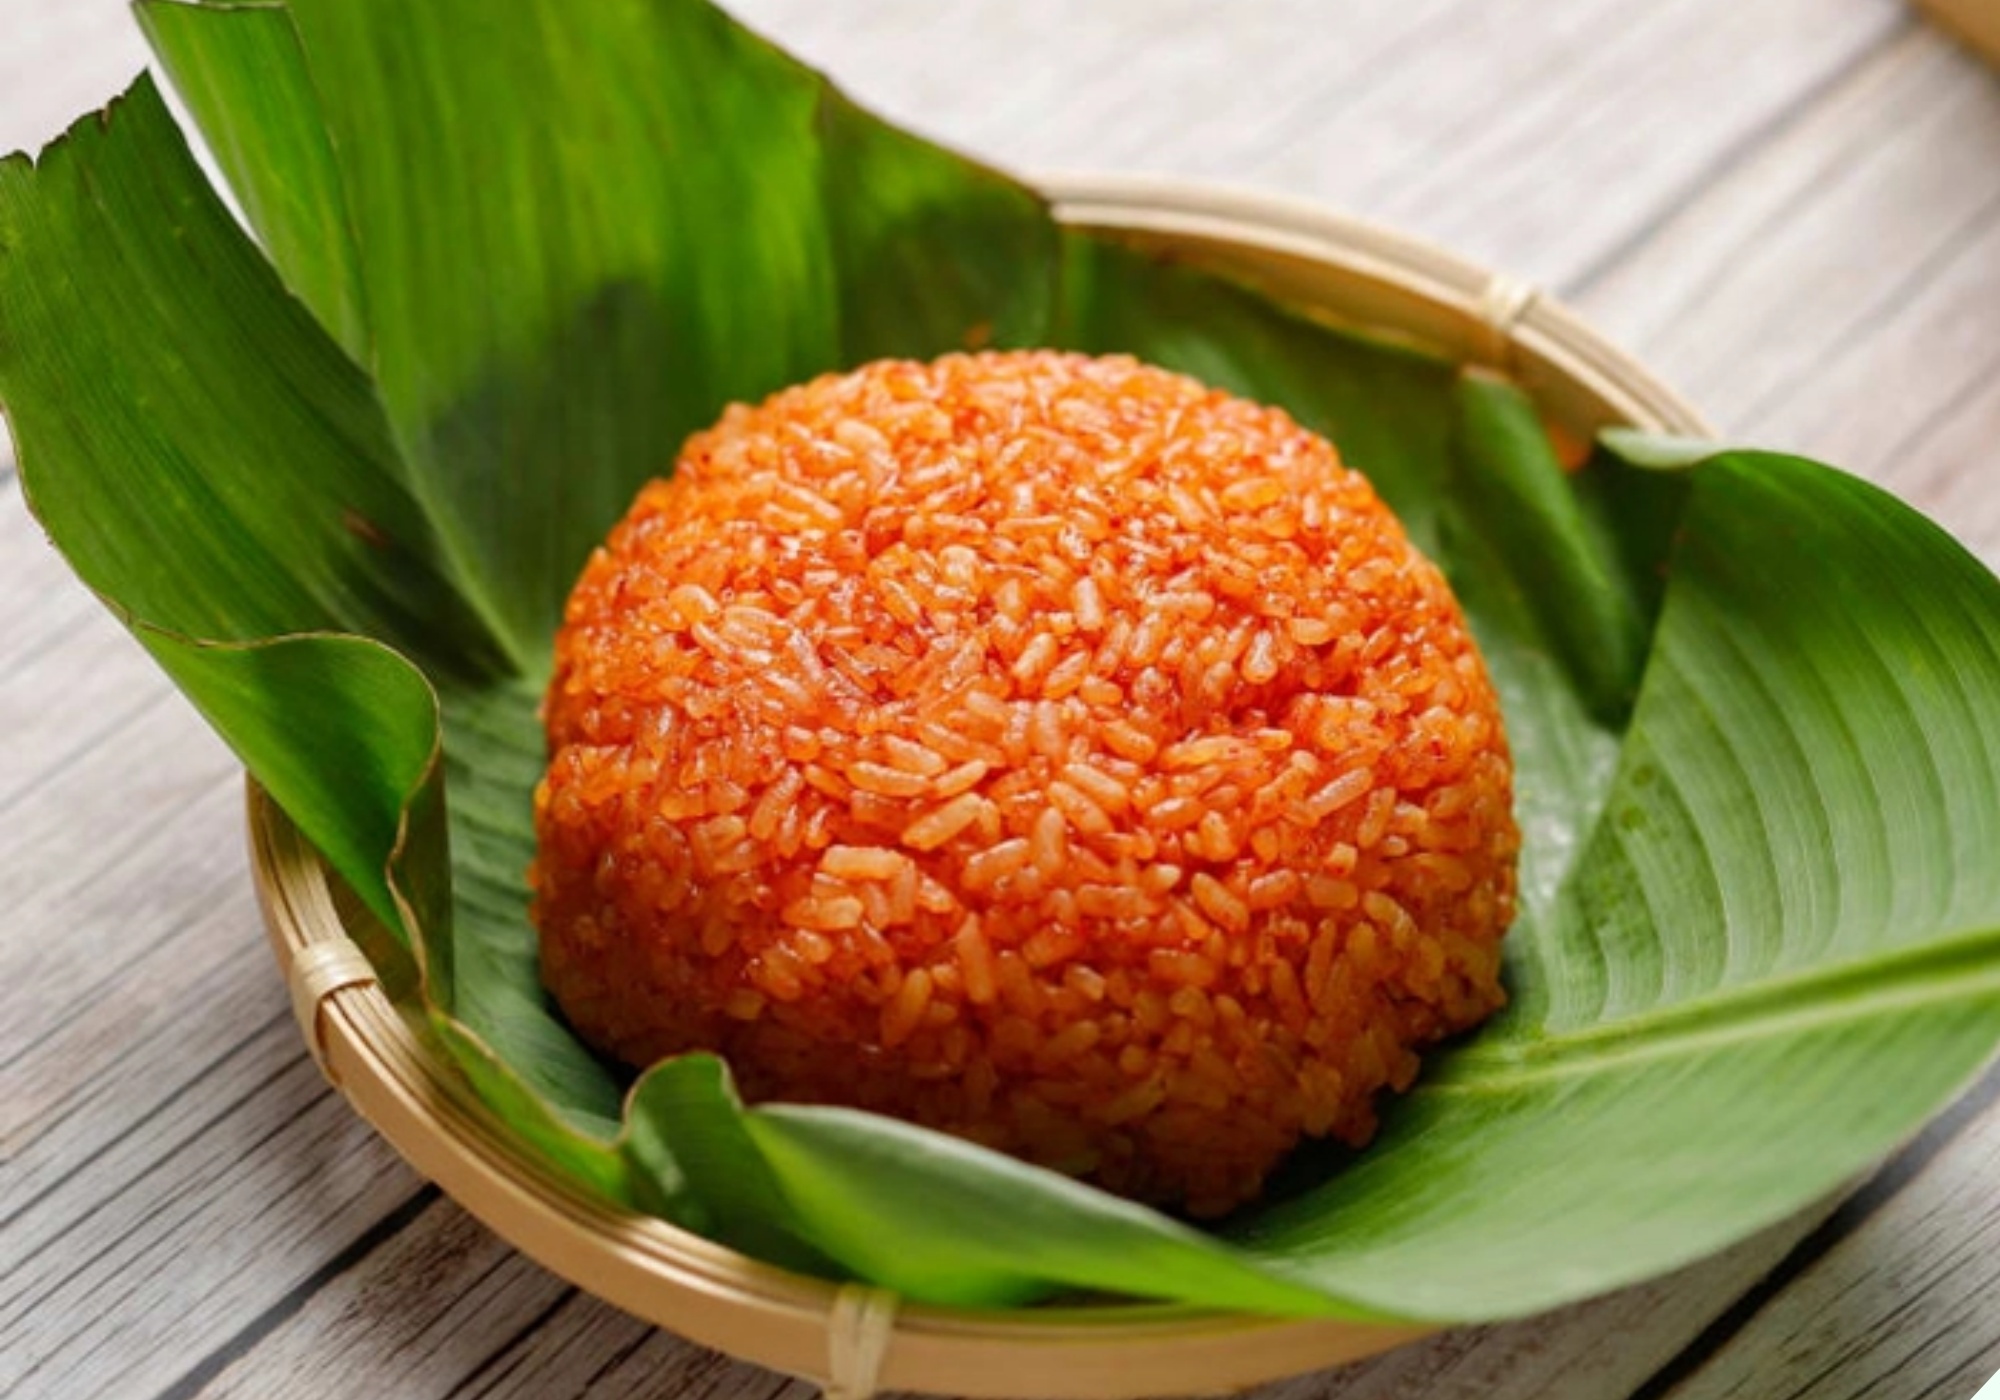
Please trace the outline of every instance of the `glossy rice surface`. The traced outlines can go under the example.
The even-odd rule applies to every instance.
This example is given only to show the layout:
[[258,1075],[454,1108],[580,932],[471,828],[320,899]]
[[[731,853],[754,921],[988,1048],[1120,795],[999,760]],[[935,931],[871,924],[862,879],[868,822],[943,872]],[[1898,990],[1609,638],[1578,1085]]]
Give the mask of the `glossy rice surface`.
[[551,762],[535,803],[540,850],[531,874],[545,981],[581,1035],[634,1065],[695,1048],[722,1052],[746,1097],[862,1106],[939,1128],[1147,1200],[1213,1215],[1248,1200],[1301,1135],[1369,1138],[1380,1092],[1412,1082],[1421,1046],[1473,1025],[1502,1003],[1498,953],[1516,896],[1510,763],[1492,687],[1449,588],[1360,476],[1288,416],[1128,359],[1022,352],[874,364],[737,407],[688,443],[672,478],[649,485],[587,566],[568,606],[545,710]]

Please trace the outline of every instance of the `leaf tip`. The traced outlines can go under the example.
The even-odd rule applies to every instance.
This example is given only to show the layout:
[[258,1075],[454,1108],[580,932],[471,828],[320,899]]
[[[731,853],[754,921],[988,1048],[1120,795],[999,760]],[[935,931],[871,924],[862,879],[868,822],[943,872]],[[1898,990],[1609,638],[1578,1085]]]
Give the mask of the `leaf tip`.
[[1598,439],[1606,449],[1632,466],[1661,471],[1686,470],[1729,449],[1730,444],[1710,439],[1662,433],[1625,426],[1616,426],[1602,429]]

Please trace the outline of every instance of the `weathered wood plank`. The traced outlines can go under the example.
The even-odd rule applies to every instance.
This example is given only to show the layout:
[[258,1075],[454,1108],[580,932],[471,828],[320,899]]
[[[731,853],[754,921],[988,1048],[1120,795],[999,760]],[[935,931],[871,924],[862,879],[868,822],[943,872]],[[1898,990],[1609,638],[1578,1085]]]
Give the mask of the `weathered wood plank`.
[[1667,1400],[1762,1400],[1773,1395],[1795,1400],[1833,1400],[1853,1396],[1969,1398],[2000,1369],[2000,1079],[1996,1075],[1986,1082],[1985,1111],[1851,1232],[1768,1302],[1707,1363],[1668,1392]]
[[[19,1007],[9,1019],[0,1085],[5,1087],[4,1134],[12,1189],[30,1190],[41,1176],[63,1177],[91,1151],[87,1135],[71,1151],[29,1152],[46,1134],[89,1127],[104,1131],[119,1124],[117,1095],[135,1104],[179,1090],[186,1074],[222,1049],[211,1037],[242,1037],[249,1029],[236,1018],[189,1014],[211,997],[257,978],[277,981],[266,956],[254,943],[254,911],[243,897],[246,877],[233,845],[216,842],[240,810],[234,781],[212,787],[205,801],[155,810],[169,825],[203,839],[109,843],[107,866],[89,860],[47,867],[59,897],[27,900],[21,917],[64,936],[11,940],[0,969],[10,986],[35,990],[7,999]],[[126,880],[150,876],[160,925],[134,920]],[[31,827],[25,859],[83,843],[65,831],[50,839]],[[252,960],[251,969],[219,977],[219,967]],[[99,829],[125,836],[114,824]],[[135,1074],[145,1086],[123,1082]]]
[[322,1083],[305,1055],[259,932],[243,854],[240,776],[226,751],[44,546],[11,487],[0,509],[5,586],[24,635],[0,678],[0,797],[10,834],[0,893],[9,914],[0,951],[0,1134],[7,1208],[0,1249],[0,1391],[10,1395],[149,1394],[164,1377],[194,1366],[368,1230],[416,1188],[410,1172]]
[[[356,1394],[394,1394],[401,1400],[464,1400],[589,1394],[595,1400],[623,1397],[773,1396],[790,1388],[803,1400],[811,1388],[716,1354],[648,1326],[566,1285],[502,1244],[451,1202],[442,1199],[424,1209],[411,1224],[313,1295],[297,1313],[184,1395],[216,1400],[228,1397],[316,1400],[325,1393],[314,1360],[333,1355],[343,1356],[342,1384]],[[409,1306],[413,1291],[434,1302],[423,1308]]]
[[[1989,504],[2000,491],[2000,453],[1979,461],[1949,425],[1976,419],[2000,370],[2000,79],[1942,37],[1924,29],[1899,40],[1754,158],[1746,161],[1580,297],[1584,309],[1684,390],[1731,436],[1822,456],[1913,494],[1922,486],[1926,507],[1990,560],[2000,557]],[[1927,456],[1954,441],[1960,448],[1946,464]]]
[[[1364,0],[1332,14],[1315,0],[1265,0],[1223,8],[1193,0],[1034,0],[937,5],[921,0],[887,0],[872,6],[866,23],[810,0],[725,0],[729,10],[845,84],[853,96],[887,116],[1016,169],[1087,168],[1236,172],[1248,161],[1267,161],[1287,134],[1311,132],[1334,105],[1363,95],[1407,59],[1482,9],[1470,0]],[[1601,12],[1605,0],[1585,0],[1584,8]]]
[[1137,0],[1055,0],[947,5],[901,0],[871,6],[867,22],[810,0],[735,0],[729,7],[842,79],[860,99],[923,130],[1021,171],[1113,168],[1224,180],[1336,205],[1444,242],[1516,274],[1559,287],[1582,275],[1672,209],[1788,112],[1913,22],[1896,0],[1686,0],[1637,6],[1626,0],[1571,0],[1540,6],[1370,3],[1331,7],[1305,0],[1222,6]]
[[[1849,466],[1899,491],[1907,481],[1937,476],[1923,455],[1939,424],[1981,401],[2000,376],[2000,141],[1996,141],[1993,195],[1982,211],[1942,241],[1923,269],[1901,289],[1905,293],[1830,357],[1813,380],[1771,400],[1745,431]],[[2000,532],[1974,533],[2000,487],[2000,449],[1990,448],[1983,461],[1962,459],[1948,489],[1933,494],[1936,517],[1991,563],[2000,563]],[[1996,113],[2000,113],[2000,84],[1995,84]]]
[[[16,1139],[15,1120],[55,1090],[45,1078],[33,1092],[21,1089],[21,1076],[39,1076],[35,1063],[22,1061],[26,1048],[54,1027],[106,1026],[137,1007],[97,1003],[91,989],[116,985],[118,973],[152,947],[146,929],[165,935],[187,924],[226,888],[247,908],[235,762],[124,631],[66,571],[9,487],[0,501],[0,547],[9,615],[22,619],[0,648],[0,817],[8,821],[10,860],[0,864],[0,901],[18,934],[0,943],[0,1060],[6,1064],[5,1139]],[[93,1065],[68,1053],[46,1060],[51,1068],[87,1077]],[[81,1005],[95,1005],[96,1016],[77,1017]],[[133,926],[137,907],[153,917]]]
[[667,1394],[679,1400],[811,1400],[818,1392],[813,1385],[694,1347],[666,1332],[650,1330],[631,1335],[629,1321],[595,1300],[579,1297],[568,1305],[595,1325],[562,1333],[561,1345],[551,1346],[547,1335],[538,1333],[506,1360],[519,1364],[498,1366],[486,1375],[475,1378],[451,1400],[537,1400],[554,1395],[588,1396],[592,1400],[650,1400]]
[[1781,1260],[1835,1208],[1829,1201],[1714,1257],[1662,1279],[1541,1316],[1497,1326],[1459,1329],[1368,1361],[1258,1391],[1261,1400],[1599,1400],[1630,1395]]
[[[136,1133],[122,1139],[28,1209],[29,1220],[5,1228],[7,1271],[0,1295],[0,1357],[5,1357],[7,1394],[19,1396],[142,1396],[210,1353],[294,1289],[311,1283],[325,1263],[404,1201],[417,1189],[411,1173],[321,1081],[281,1004],[258,1032]],[[25,1249],[16,1246],[51,1201],[72,1217],[69,1227]],[[119,1102],[116,1112],[135,1117],[146,1106]]]
[[[1455,1330],[1369,1362],[1319,1373],[1248,1393],[1260,1400],[1511,1400],[1626,1396],[1777,1260],[1833,1206],[1828,1205],[1678,1275],[1549,1316],[1499,1327]],[[594,1400],[646,1400],[651,1396],[707,1393],[743,1398],[785,1391],[787,1378],[717,1356],[663,1332],[656,1332],[586,1296],[566,1299],[543,1323],[494,1356],[454,1397],[517,1398],[587,1394]],[[281,1344],[244,1360],[232,1376],[246,1396],[279,1384],[291,1345]],[[327,1327],[327,1318],[300,1316],[300,1327]]]
[[409,1223],[305,1299],[298,1311],[216,1371],[196,1387],[180,1386],[186,1395],[255,1397],[259,1400],[324,1400],[327,1378],[320,1368],[327,1356],[341,1356],[340,1390],[347,1395],[390,1395],[406,1400],[448,1396],[523,1333],[531,1333],[575,1291],[519,1255],[452,1203],[439,1197],[426,1205]]
[[[400,1399],[580,1395],[596,1397],[714,1394],[747,1397],[785,1386],[783,1377],[717,1356],[583,1295],[509,1249],[447,1199],[428,1205],[406,1228],[313,1295],[294,1315],[183,1394],[217,1400],[227,1397],[318,1397],[325,1393],[312,1368],[317,1357],[344,1356],[343,1381],[358,1393],[396,1394]],[[411,1294],[418,1290],[435,1305],[412,1309]]]
[[1893,484],[1907,499],[1942,522],[1983,554],[1990,566],[2000,560],[1994,544],[2000,540],[2000,408],[2000,360],[1988,366],[1981,383],[1916,428],[1894,451]]
[[1762,401],[1809,377],[1829,351],[1843,345],[1899,286],[1990,201],[2000,176],[2000,81],[1931,30],[1911,30],[1649,236],[1618,266],[1579,293],[1579,302],[1602,327],[1636,348],[1716,416],[1740,421]]
[[170,689],[141,651],[78,581],[71,577],[24,506],[18,479],[0,480],[0,558],[8,561],[0,573],[0,613],[9,623],[0,633],[0,674],[9,682],[0,688],[0,811],[19,799],[15,795],[57,769],[57,755],[73,750],[111,718],[161,697]]
[[806,1383],[702,1349],[665,1331],[648,1328],[594,1298],[579,1294],[569,1299],[541,1328],[521,1337],[454,1393],[450,1400],[533,1400],[556,1395],[590,1396],[592,1400],[648,1400],[661,1394],[694,1400],[809,1400],[816,1391]]

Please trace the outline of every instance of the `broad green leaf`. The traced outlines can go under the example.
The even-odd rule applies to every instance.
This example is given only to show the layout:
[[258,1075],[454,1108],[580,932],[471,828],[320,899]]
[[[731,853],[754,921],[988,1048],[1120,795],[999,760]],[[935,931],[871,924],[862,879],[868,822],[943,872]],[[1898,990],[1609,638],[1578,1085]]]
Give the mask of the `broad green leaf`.
[[[1807,462],[1745,453],[1697,468],[1650,667],[1600,823],[1585,821],[1581,855],[1510,967],[1536,1014],[1506,1017],[1452,1056],[1391,1115],[1381,1141],[1315,1190],[1238,1222],[1228,1234],[1251,1256],[1320,1286],[1328,1305],[1440,1320],[1520,1314],[1614,1287],[1708,1253],[1833,1189],[1905,1137],[1989,1058],[2000,1035],[2000,875],[1983,853],[2000,847],[2000,585],[1940,532],[1873,488]],[[1280,1311],[1288,1309],[1156,1227],[1147,1253],[1122,1238],[1124,1207],[989,1155],[833,1110],[766,1109],[750,1117],[822,1245],[852,1266],[925,1295],[993,1302],[1020,1295],[1027,1277]],[[1551,454],[1510,431],[1485,435],[1467,468],[1513,449],[1507,473],[1560,472]],[[1608,507],[1654,483],[1607,460],[1593,486]],[[1003,1258],[984,1228],[1001,1201],[1037,1204],[1009,1209]],[[1772,570],[1807,591],[1780,595],[1760,586]],[[1534,539],[1549,523],[1530,512],[1508,525]],[[1470,409],[1467,431],[1479,438],[1495,405]],[[907,1228],[887,1238],[870,1225],[892,1215]],[[1571,546],[1586,549],[1580,518],[1570,517]],[[1523,639],[1493,631],[1488,652]]]
[[133,10],[180,97],[194,114],[254,230],[291,288],[357,363],[368,359],[368,325],[352,231],[339,171],[290,15],[278,4],[242,4],[222,9],[174,0],[138,0]]
[[1056,231],[1041,200],[1015,181],[981,168],[882,123],[821,81],[817,134],[822,150],[822,187],[840,304],[840,354],[845,365],[898,356],[927,358],[947,349],[1038,345],[1044,339],[1054,287]]
[[[498,124],[483,158],[514,161],[513,190],[574,184],[576,162],[630,160],[628,185],[658,201],[648,209],[628,199],[569,211],[580,225],[574,248],[551,247],[541,225],[514,229],[515,208],[487,229],[516,235],[519,244],[416,269],[386,254],[372,262],[321,237],[343,220],[343,181],[424,180],[424,157],[452,164],[448,184],[467,177],[430,128],[401,143],[374,106],[356,117],[367,131],[342,149],[354,166],[325,177],[318,147],[294,139],[301,104],[321,104],[310,75],[292,63],[293,17],[285,8],[153,4],[146,19],[172,70],[199,80],[191,103],[251,210],[274,207],[304,227],[265,233],[273,257],[303,288],[346,251],[389,289],[384,334],[412,336],[425,375],[435,372],[449,338],[434,334],[441,314],[463,328],[471,378],[502,362],[548,381],[548,395],[531,403],[509,390],[481,398],[493,427],[459,443],[466,492],[497,526],[471,549],[505,559],[511,596],[527,599],[551,548],[561,553],[548,600],[531,604],[536,637],[515,662],[532,677],[544,669],[553,609],[584,553],[644,478],[665,467],[680,437],[728,401],[833,364],[837,339],[855,359],[995,336],[1030,341],[1045,314],[1053,232],[1040,201],[1004,177],[978,171],[863,116],[821,80],[702,6],[626,7],[608,18],[626,30],[577,38],[575,111],[608,98],[589,55],[622,50],[636,60],[660,45],[704,44],[719,82],[715,93],[659,91],[633,107],[611,91],[602,129],[619,140],[581,150],[550,144],[551,130],[521,109],[505,74],[543,61],[540,51],[494,49],[491,87],[466,82],[469,108],[449,119]],[[620,1084],[548,1013],[534,973],[522,878],[534,847],[523,796],[541,767],[537,681],[444,688],[453,839],[460,853],[454,933],[431,950],[439,1002],[562,1107],[558,1119],[604,1137],[616,1126]],[[791,202],[825,199],[793,249],[740,238],[735,222],[693,216],[697,187],[713,211],[737,199],[736,162],[707,135],[717,113],[766,144],[800,177]],[[496,277],[527,286],[591,284],[588,301],[636,308],[651,349],[622,345],[595,320],[524,365],[509,339],[534,299],[495,291]],[[423,228],[369,224],[358,248],[436,247],[436,205],[391,195],[384,218]],[[340,45],[366,39],[345,14],[318,21],[301,5],[323,81],[357,56]],[[721,290],[782,310],[720,336],[704,306]],[[462,550],[452,569],[490,612],[491,594]],[[830,328],[797,353],[781,344],[817,316]],[[663,149],[682,156],[672,190],[654,177]],[[792,96],[776,109],[755,94],[764,83],[784,82]],[[663,284],[636,298],[629,272],[638,265]],[[921,291],[883,298],[880,282],[912,279]],[[339,87],[334,100],[376,101],[365,85]],[[534,504],[504,498],[508,481],[525,482]],[[425,448],[412,452],[419,492],[426,490]],[[481,177],[481,195],[504,201],[507,191]],[[652,303],[682,304],[670,318]]]
[[[32,166],[22,157],[0,162],[0,395],[12,422],[29,502],[83,579],[118,611],[390,929],[403,924],[386,880],[402,817],[435,748],[435,705],[409,663],[371,643],[295,634],[341,629],[405,647],[440,673],[471,678],[491,667],[494,651],[435,567],[433,532],[399,483],[386,433],[365,380],[282,289],[203,181],[156,92],[145,79],[102,122],[84,121]],[[441,832],[420,838],[427,863],[441,861]]]
[[1517,585],[1524,624],[1548,641],[1564,673],[1565,688],[1576,693],[1602,728],[1621,726],[1637,691],[1651,625],[1626,583],[1614,574],[1611,558],[1586,526],[1585,502],[1563,474],[1544,425],[1518,391],[1503,381],[1468,375],[1459,393],[1458,469],[1450,479],[1448,512],[1459,525],[1453,541],[1462,549],[1492,548],[1498,556],[1485,572],[1502,572]]
[[[584,1047],[562,1023],[539,984],[537,943],[528,914],[527,869],[535,853],[531,795],[544,767],[538,684],[515,679],[476,689],[445,690],[445,761],[454,863],[452,924],[427,938],[433,964],[448,961],[454,971],[450,991],[437,997],[438,1008],[456,1019],[529,1087],[556,1108],[559,1119],[592,1136],[609,1140],[618,1132],[623,1079]],[[475,1074],[487,1073],[483,1054],[470,1067]]]
[[[1800,460],[1620,437],[1566,476],[1517,390],[1279,309],[1247,290],[1051,224],[1040,201],[1003,177],[889,129],[700,0],[609,0],[583,7],[295,0],[253,7],[148,5],[147,20],[278,267],[266,267],[204,186],[149,86],[44,156],[0,165],[0,381],[37,509],[79,570],[126,618],[378,916],[415,931],[430,1036],[520,1139],[579,1183],[790,1267],[882,1281],[916,1297],[1001,1307],[1076,1288],[1276,1312],[1479,1320],[1546,1306],[1661,1271],[1802,1205],[1891,1148],[2000,1045],[2000,584],[1933,527],[1872,488]],[[549,633],[575,567],[633,490],[727,402],[878,354],[925,356],[989,341],[1128,351],[1288,409],[1367,473],[1453,580],[1503,695],[1527,846],[1506,1013],[1442,1057],[1365,1154],[1304,1151],[1268,1204],[1207,1233],[958,1141],[847,1110],[741,1106],[718,1061],[691,1055],[630,1081],[572,1037],[540,988],[525,892]]]
[[756,1141],[722,1062],[711,1055],[684,1055],[659,1065],[640,1080],[631,1093],[625,1152],[638,1167],[638,1203],[769,1262],[824,1275],[839,1275],[840,1267],[801,1236],[799,1218],[775,1170]]
[[2000,584],[1938,529],[1869,485],[1799,459],[1735,452],[1696,465],[1645,682],[1605,809],[1549,918],[1554,931],[1533,960],[1543,1017],[1505,1021],[1449,1058],[1352,1170],[1244,1227],[1243,1242],[1330,1281],[1366,1276],[1370,1301],[1418,1315],[1453,1316],[1514,1290],[1510,1310],[1526,1311],[1696,1257],[1831,1189],[1876,1160],[1989,1060],[2000,1032],[2000,874],[1991,861],[2000,821]]
[[[296,0],[290,5],[348,197],[375,349],[369,365],[415,484],[463,581],[524,669],[533,669],[582,558],[644,480],[668,467],[681,440],[729,399],[760,395],[830,364],[839,340],[834,284],[809,135],[816,113],[816,86],[804,72],[702,4],[599,0],[582,23],[565,6],[495,7],[470,0]],[[701,82],[663,80],[659,56],[669,53]]]
[[1573,878],[1561,979],[1552,979],[1551,1032],[1614,1023],[1668,1006],[2000,928],[2000,732],[2000,583],[1946,534],[1874,487],[1800,459],[1730,451],[1697,468],[1646,681],[1603,822]]
[[1566,477],[1546,439],[1540,419],[1520,391],[1476,373],[1461,380],[1456,400],[1453,465],[1443,484],[1443,563],[1475,629],[1501,699],[1515,762],[1515,809],[1525,842],[1520,861],[1521,911],[1507,943],[1512,1002],[1503,1022],[1538,1024],[1550,980],[1544,964],[1555,902],[1599,816],[1616,770],[1624,723],[1629,716],[1657,614],[1671,541],[1684,513],[1687,473],[1640,474],[1602,451],[1578,480]]
[[438,724],[435,698],[421,672],[393,651],[367,639],[337,635],[297,635],[258,642],[225,644],[197,642],[141,624],[134,628],[139,639],[284,809],[300,814],[299,824],[386,929],[447,926],[449,890],[433,877],[402,883],[393,874],[405,862],[429,876],[449,861],[446,832],[435,790]]
[[1235,1236],[1245,1248],[1323,1282],[1355,1280],[1362,1297],[1400,1315],[1444,1321],[1523,1315],[1622,1285],[1692,1261],[1829,1193],[1898,1144],[1991,1053],[2000,1005],[1990,945],[1930,990],[1845,1009],[1822,1002],[1792,1017],[1752,1022],[1676,1039],[1660,1035],[1622,1055],[1551,1045],[1549,1065],[1537,1074],[1451,1064],[1400,1107],[1383,1138],[1327,1186],[1247,1222]]
[[[0,161],[0,395],[15,431],[32,506],[87,583],[123,610],[165,629],[214,640],[247,640],[299,631],[341,629],[376,637],[452,674],[487,674],[496,652],[440,574],[435,533],[404,487],[388,434],[368,383],[290,297],[208,188],[149,80],[143,79],[103,122],[83,121],[32,165],[22,156]],[[49,453],[55,470],[36,472],[36,453]]]
[[[764,1151],[807,1236],[857,1273],[922,1299],[988,1308],[1033,1301],[1055,1284],[1143,1296],[1212,1301],[1268,1314],[1367,1314],[1264,1268],[1197,1230],[1049,1171],[1034,1169],[950,1137],[851,1110],[774,1105],[747,1114],[748,1134]],[[892,1209],[898,1229],[882,1229],[885,1209]]]
[[[257,143],[230,171],[246,194],[311,185],[306,232],[317,235],[343,197],[372,338],[368,361],[419,495],[436,518],[457,578],[531,673],[582,559],[644,480],[667,469],[682,438],[732,399],[754,398],[855,357],[933,350],[990,335],[1033,341],[1044,308],[1051,229],[1038,201],[995,175],[971,180],[961,165],[858,114],[819,77],[696,0],[599,0],[585,23],[549,6],[501,15],[474,0],[440,0],[417,8],[382,0],[293,0],[281,11],[303,41],[304,71],[272,86],[246,66],[256,50],[281,47],[272,10],[161,6],[150,18],[173,68],[197,74],[204,97],[231,77],[256,93],[194,103],[198,117],[228,148]],[[298,285],[313,285],[337,259],[310,236],[270,240],[272,254]],[[317,155],[284,142],[308,100],[331,138],[335,177],[318,179]],[[285,113],[274,139],[262,141],[266,103]]]

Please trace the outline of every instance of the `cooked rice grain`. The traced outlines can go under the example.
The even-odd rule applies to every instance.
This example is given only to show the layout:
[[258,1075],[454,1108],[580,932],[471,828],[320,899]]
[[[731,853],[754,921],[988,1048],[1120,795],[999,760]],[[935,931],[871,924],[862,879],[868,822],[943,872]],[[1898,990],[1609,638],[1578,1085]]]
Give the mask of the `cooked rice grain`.
[[673,480],[650,484],[586,569],[568,606],[546,708],[551,764],[535,801],[540,850],[532,875],[546,982],[584,1037],[635,1065],[697,1047],[725,1054],[747,1098],[855,1104],[953,1132],[1130,1194],[1212,1215],[1247,1200],[1302,1133],[1365,1142],[1380,1089],[1408,1087],[1421,1045],[1474,1024],[1500,1004],[1499,941],[1515,907],[1511,769],[1492,688],[1450,592],[1364,482],[1289,417],[1135,362],[1035,352],[879,363],[736,408],[688,443]]

